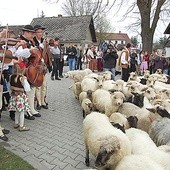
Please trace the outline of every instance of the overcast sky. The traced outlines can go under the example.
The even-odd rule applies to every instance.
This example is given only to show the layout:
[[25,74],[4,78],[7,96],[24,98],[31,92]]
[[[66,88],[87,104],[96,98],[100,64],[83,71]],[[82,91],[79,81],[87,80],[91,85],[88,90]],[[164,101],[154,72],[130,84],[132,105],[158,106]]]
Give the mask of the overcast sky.
[[[61,4],[63,0],[61,2],[60,0],[58,4],[49,4],[41,0],[26,0],[28,1],[22,0],[3,0],[5,1],[1,1],[0,8],[0,24],[4,26],[5,25],[25,25],[30,24],[30,23],[34,17],[35,18],[41,15],[42,10],[43,11],[46,17],[58,16],[58,14],[62,14],[64,16],[62,13]],[[117,22],[121,16],[120,17],[120,13],[116,16],[112,16],[112,13],[110,12],[109,18],[112,24],[115,29],[115,32],[119,32],[119,31],[128,33],[129,37],[138,35],[137,34],[131,31],[128,31],[124,29],[124,26],[128,24],[128,22]],[[164,23],[166,24],[159,24],[159,26],[155,34],[155,37],[160,37],[164,36],[163,32],[164,32],[168,24],[168,22]]]

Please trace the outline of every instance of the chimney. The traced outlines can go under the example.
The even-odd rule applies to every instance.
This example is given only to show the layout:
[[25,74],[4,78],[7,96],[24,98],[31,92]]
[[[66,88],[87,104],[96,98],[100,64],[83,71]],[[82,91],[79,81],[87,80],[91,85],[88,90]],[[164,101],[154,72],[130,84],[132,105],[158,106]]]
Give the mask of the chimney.
[[58,17],[62,17],[62,14],[58,14]]

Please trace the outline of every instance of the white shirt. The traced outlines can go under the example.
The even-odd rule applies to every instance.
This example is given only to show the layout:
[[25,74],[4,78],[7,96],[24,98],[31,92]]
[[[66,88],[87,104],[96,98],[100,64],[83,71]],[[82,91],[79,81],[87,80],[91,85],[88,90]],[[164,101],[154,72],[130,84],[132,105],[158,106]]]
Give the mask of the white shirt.
[[91,49],[89,49],[87,53],[87,56],[93,59],[94,59],[94,55]]
[[[124,50],[121,55],[121,63],[124,64],[128,64],[128,61],[126,59],[126,52]],[[129,53],[129,52],[128,51],[128,53]]]
[[15,56],[18,57],[29,58],[31,54],[30,51],[30,49],[26,48],[24,50],[22,46],[18,47],[18,48],[15,53]]
[[49,46],[50,50],[51,53],[55,55],[56,54],[60,54],[60,49],[59,49],[57,45],[57,47]]

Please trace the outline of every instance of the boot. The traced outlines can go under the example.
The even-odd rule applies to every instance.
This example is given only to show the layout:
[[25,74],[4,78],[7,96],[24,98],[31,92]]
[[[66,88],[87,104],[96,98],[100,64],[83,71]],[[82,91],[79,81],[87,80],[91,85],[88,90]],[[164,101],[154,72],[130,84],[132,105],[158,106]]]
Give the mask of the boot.
[[45,102],[45,97],[46,95],[42,93],[41,94],[41,103],[42,103],[41,107],[45,109],[48,109],[48,106]]
[[0,139],[4,141],[8,141],[8,137],[6,135],[2,135],[1,137],[0,135]]

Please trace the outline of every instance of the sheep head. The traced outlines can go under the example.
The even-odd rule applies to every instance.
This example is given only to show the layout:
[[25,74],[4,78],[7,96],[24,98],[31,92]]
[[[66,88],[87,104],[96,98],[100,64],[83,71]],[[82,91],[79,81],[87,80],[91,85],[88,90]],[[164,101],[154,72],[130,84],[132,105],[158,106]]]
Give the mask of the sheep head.
[[154,100],[156,98],[156,94],[153,88],[150,87],[145,91],[144,96],[148,98],[148,100]]
[[109,136],[109,137],[98,140],[102,142],[101,143],[98,154],[96,158],[95,165],[97,168],[102,167],[106,165],[108,160],[109,160],[112,155],[117,153],[120,149],[120,143],[117,137],[115,136]]
[[118,91],[116,92],[114,92],[111,96],[112,102],[114,105],[121,106],[122,105],[124,100],[125,100],[125,97],[123,93]]
[[137,78],[137,73],[135,72],[131,72],[129,78],[129,80],[136,80]]
[[155,73],[158,74],[162,74],[162,69],[157,69]]
[[170,114],[167,110],[160,106],[157,106],[156,109],[157,113],[162,117],[165,117],[170,118]]
[[137,128],[137,126],[138,118],[135,116],[129,116],[127,119],[130,126],[130,127]]
[[124,133],[125,133],[125,129],[124,125],[122,125],[119,123],[111,122],[112,126],[115,127],[120,130]]

